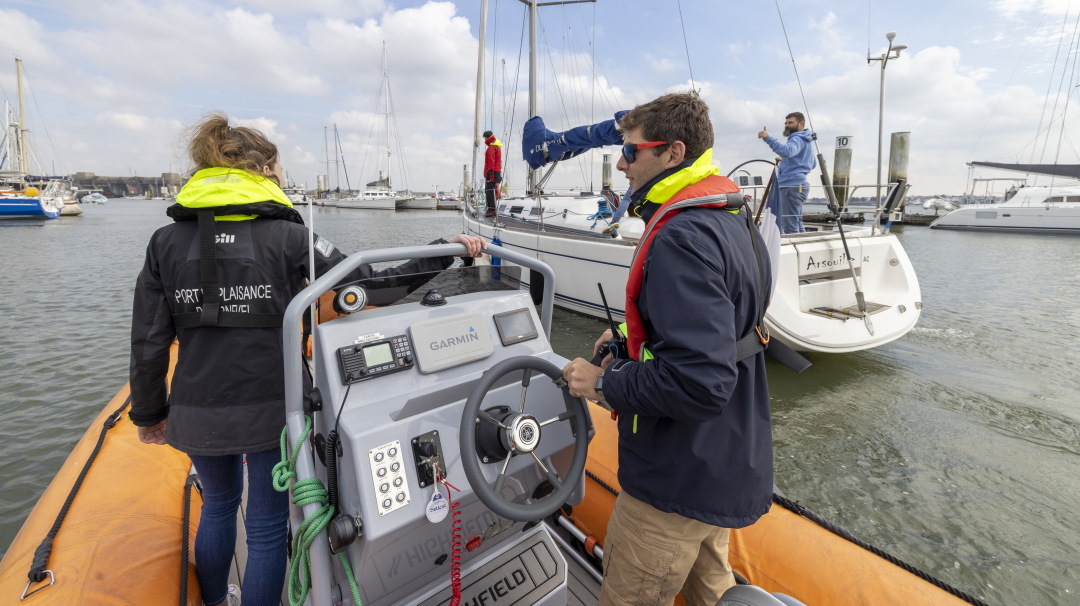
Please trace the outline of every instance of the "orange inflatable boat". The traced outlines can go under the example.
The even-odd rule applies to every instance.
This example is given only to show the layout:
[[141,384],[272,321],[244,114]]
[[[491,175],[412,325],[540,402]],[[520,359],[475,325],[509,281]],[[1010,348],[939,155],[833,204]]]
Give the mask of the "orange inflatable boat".
[[[176,604],[183,590],[189,606],[202,604],[194,574],[193,540],[202,499],[195,490],[185,490],[192,464],[186,455],[167,447],[149,448],[139,442],[135,428],[126,417],[129,395],[125,386],[94,421],[40,499],[0,562],[0,603],[39,606],[147,606]],[[793,597],[808,605],[855,606],[906,604],[949,606],[981,602],[858,542],[780,496],[769,513],[753,526],[731,532],[730,559],[734,570],[749,583]],[[591,405],[596,434],[589,447],[585,500],[573,508],[569,518],[582,534],[586,553],[603,544],[609,515],[618,491],[616,426],[606,411]],[[37,581],[28,578],[35,566],[35,553],[52,531],[55,535],[48,559],[37,562]],[[189,529],[188,557],[184,560],[184,526]],[[70,500],[61,525],[57,526],[57,518]],[[185,501],[192,515],[185,524]],[[72,490],[84,473],[78,492]],[[96,451],[92,465],[85,465]]]
[[[192,464],[186,455],[168,447],[148,448],[138,440],[136,427],[128,420],[129,392],[125,386],[91,424],[39,500],[0,562],[0,603],[39,606],[136,606],[175,605],[180,603],[185,494],[190,494],[189,554],[186,565],[187,605],[202,605],[194,570],[193,541],[202,500],[196,490],[185,490]],[[35,552],[51,533],[55,533],[47,559],[35,563]],[[36,568],[41,581],[31,581],[28,575]],[[66,504],[62,524],[56,525]]]
[[[809,605],[858,606],[909,604],[948,606],[984,603],[977,599],[920,573],[908,569],[885,554],[879,554],[826,528],[827,523],[806,511],[782,497],[774,495],[774,507],[753,526],[731,531],[729,559],[735,572],[751,583],[771,592],[784,593]],[[573,508],[570,518],[589,539],[586,543],[603,545],[609,515],[620,487],[617,477],[617,429],[608,412],[593,404],[590,408],[597,433],[590,444],[586,470],[585,501]]]

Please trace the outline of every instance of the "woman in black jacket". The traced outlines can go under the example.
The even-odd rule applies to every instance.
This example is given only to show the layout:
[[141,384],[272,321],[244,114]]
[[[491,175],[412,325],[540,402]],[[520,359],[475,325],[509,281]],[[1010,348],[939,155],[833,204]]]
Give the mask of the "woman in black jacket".
[[[277,147],[255,129],[229,126],[226,116],[214,114],[197,126],[187,149],[197,170],[166,213],[176,221],[153,234],[134,294],[130,379],[132,399],[131,417],[144,444],[169,444],[190,455],[203,487],[203,506],[195,546],[197,574],[206,605],[239,603],[239,589],[226,583],[236,537],[236,513],[241,501],[245,460],[248,477],[248,502],[245,516],[248,556],[242,589],[250,604],[271,604],[279,601],[286,571],[288,508],[287,494],[273,490],[270,470],[280,458],[278,444],[285,417],[281,318],[290,300],[303,289],[310,274],[309,233],[280,187],[282,176]],[[452,257],[412,260],[400,266],[378,271],[364,265],[349,275],[349,280],[379,277],[412,291],[454,262]],[[320,275],[345,258],[330,242],[315,236],[315,272]],[[484,240],[458,234],[448,240],[465,244],[471,256],[480,256]],[[172,341],[179,340],[179,354],[171,385],[165,385]]]

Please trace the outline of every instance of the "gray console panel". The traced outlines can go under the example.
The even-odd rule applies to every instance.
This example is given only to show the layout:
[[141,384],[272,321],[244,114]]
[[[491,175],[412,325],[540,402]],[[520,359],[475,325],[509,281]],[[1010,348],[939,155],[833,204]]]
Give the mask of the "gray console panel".
[[[492,318],[497,314],[526,308],[538,327],[540,323],[528,293],[480,292],[450,298],[444,307],[425,307],[416,303],[366,311],[315,327],[316,356],[324,356],[316,379],[323,396],[323,413],[316,415],[316,431],[327,435],[340,411],[339,433],[343,452],[338,464],[339,511],[363,520],[363,536],[346,551],[360,586],[365,606],[418,603],[425,591],[429,597],[447,585],[450,576],[451,516],[438,523],[429,522],[424,512],[435,487],[420,486],[410,439],[434,431],[439,431],[448,482],[461,491],[450,496],[459,505],[463,544],[501,521],[476,498],[463,473],[458,437],[463,405],[472,388],[486,370],[503,359],[518,356],[543,357],[561,368],[567,361],[552,352],[545,335],[503,346]],[[492,354],[478,359],[474,353],[459,364],[426,373],[419,366],[345,385],[335,356],[338,349],[369,335],[411,335],[414,324],[474,314],[492,349]],[[559,389],[546,377],[534,376],[527,393],[526,410],[539,419],[551,419],[566,409]],[[530,457],[515,457],[510,463],[504,495],[520,500],[526,498],[543,478]],[[565,452],[573,443],[569,423],[559,422],[545,427],[538,456],[547,464],[564,471]],[[469,582],[478,563],[522,538],[520,523],[485,541],[479,550],[462,552],[463,583]],[[504,404],[518,410],[521,391],[520,376],[500,381],[484,400],[483,408]],[[385,461],[400,461],[401,467],[385,477],[405,479],[408,495],[398,502],[394,488],[386,495],[380,494],[378,453],[386,453]],[[533,575],[528,595],[540,595],[552,580]],[[484,472],[492,485],[503,464],[484,465]],[[509,567],[513,589],[504,584],[493,591],[524,591]],[[557,549],[549,550],[560,567],[566,566]],[[515,560],[520,564],[542,557],[524,555]],[[316,461],[317,473],[325,479],[325,469]],[[395,443],[401,446],[392,458],[388,454]],[[382,506],[387,498],[394,499],[389,507]]]

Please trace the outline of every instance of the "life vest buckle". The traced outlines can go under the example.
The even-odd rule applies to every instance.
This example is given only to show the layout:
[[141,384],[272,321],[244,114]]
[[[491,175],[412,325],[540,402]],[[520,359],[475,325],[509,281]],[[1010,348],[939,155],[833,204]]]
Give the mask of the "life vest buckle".
[[767,326],[762,323],[762,324],[754,327],[754,329],[757,334],[760,341],[764,346],[768,346],[771,337],[770,332]]

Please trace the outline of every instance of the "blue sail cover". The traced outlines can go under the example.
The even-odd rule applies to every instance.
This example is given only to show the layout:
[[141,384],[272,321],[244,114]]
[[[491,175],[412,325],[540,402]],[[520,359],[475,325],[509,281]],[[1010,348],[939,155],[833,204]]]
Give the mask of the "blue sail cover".
[[570,159],[589,150],[609,145],[623,145],[623,137],[616,127],[616,123],[628,111],[624,110],[615,113],[614,119],[591,125],[580,126],[560,133],[552,132],[545,127],[543,119],[539,116],[535,116],[527,121],[523,127],[522,144],[524,158],[532,170],[538,169],[552,161]]

